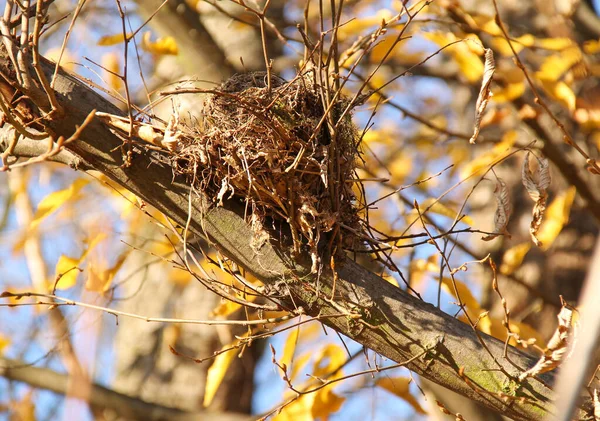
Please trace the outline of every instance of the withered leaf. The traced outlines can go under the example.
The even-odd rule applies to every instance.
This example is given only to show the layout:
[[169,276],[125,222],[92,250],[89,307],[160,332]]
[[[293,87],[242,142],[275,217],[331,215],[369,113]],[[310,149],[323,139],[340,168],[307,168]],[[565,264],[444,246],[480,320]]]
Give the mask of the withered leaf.
[[529,164],[529,152],[524,159],[522,170],[522,182],[532,200],[536,202],[532,211],[532,220],[530,226],[530,233],[533,241],[538,247],[543,246],[541,242],[536,236],[542,222],[545,213],[548,194],[546,190],[550,186],[551,178],[548,159],[544,157],[539,158],[536,156],[538,164],[537,177],[534,177]]
[[490,98],[492,95],[490,88],[491,83],[495,69],[495,62],[492,49],[485,49],[485,58],[484,71],[481,88],[476,103],[476,111],[473,136],[469,139],[471,144],[475,143],[479,134],[482,118]]
[[568,350],[568,346],[572,336],[572,322],[573,310],[564,304],[558,315],[558,324],[557,328],[549,342],[544,354],[533,367],[519,375],[519,380],[522,381],[528,377],[532,377],[557,368],[563,360]]
[[494,193],[497,203],[497,208],[494,217],[494,233],[482,237],[482,241],[489,241],[497,237],[502,234],[510,235],[506,229],[512,212],[512,203],[510,197],[510,193],[506,184],[501,178],[498,178]]

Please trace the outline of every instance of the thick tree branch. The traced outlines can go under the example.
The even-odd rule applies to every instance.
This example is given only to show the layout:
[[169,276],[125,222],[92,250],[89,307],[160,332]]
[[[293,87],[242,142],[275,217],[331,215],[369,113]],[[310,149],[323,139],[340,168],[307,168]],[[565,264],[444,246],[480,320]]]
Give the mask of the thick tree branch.
[[[208,208],[204,199],[197,197],[192,201],[192,213],[189,228],[193,233],[207,237],[222,252],[262,281],[273,296],[278,295],[284,307],[302,306],[308,315],[332,315],[346,312],[348,316],[327,318],[325,324],[391,360],[401,363],[426,351],[425,355],[406,365],[414,372],[516,420],[540,420],[553,411],[553,393],[540,381],[531,378],[517,385],[513,376],[535,364],[536,359],[508,346],[508,355],[513,365],[503,358],[505,343],[484,334],[477,333],[469,326],[401,290],[350,260],[337,263],[338,277],[335,282],[335,300],[330,300],[334,281],[330,272],[325,272],[318,281],[310,272],[310,262],[307,256],[302,262],[292,260],[286,247],[274,242],[256,250],[251,247],[252,232],[234,203],[226,207]],[[130,167],[123,167],[120,147],[122,142],[96,119],[89,124],[78,141],[68,144],[67,148],[78,160],[80,168],[92,168],[103,173],[182,225],[187,224],[190,188],[182,179],[173,180],[171,168],[154,163],[146,154],[135,155]],[[64,119],[49,121],[49,129],[58,134],[70,136],[92,109],[122,115],[119,110],[71,75],[60,72],[55,84],[58,100],[65,110]],[[0,72],[6,80],[16,80],[7,55],[0,50]],[[553,375],[542,375],[545,384],[553,384]],[[44,62],[44,68],[50,73],[53,66]]]
[[[70,396],[87,400],[92,407],[101,410],[111,410],[121,416],[129,419],[155,421],[199,421],[209,418],[216,421],[248,421],[252,418],[244,414],[209,412],[188,412],[175,408],[158,405],[125,395],[97,384],[91,384],[90,391],[78,396],[79,389],[69,390]],[[20,361],[0,357],[0,375],[8,379],[25,383],[36,388],[46,389],[56,393],[65,395],[69,387],[69,376],[54,371],[50,369],[32,366]]]

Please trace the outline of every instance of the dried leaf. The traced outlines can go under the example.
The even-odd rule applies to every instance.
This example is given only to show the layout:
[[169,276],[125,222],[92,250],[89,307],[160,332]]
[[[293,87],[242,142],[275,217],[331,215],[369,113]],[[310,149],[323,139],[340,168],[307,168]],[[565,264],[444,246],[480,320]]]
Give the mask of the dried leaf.
[[510,193],[506,183],[500,178],[498,178],[494,193],[497,203],[497,208],[494,217],[494,233],[482,237],[482,241],[489,241],[503,234],[510,236],[506,228],[512,213],[512,203],[510,199]]
[[598,389],[594,389],[593,395],[593,399],[594,417],[595,421],[600,421],[600,400],[599,393]]
[[106,113],[99,112],[95,115],[113,131],[117,131],[122,134],[128,135],[131,129],[131,135],[136,137],[143,141],[173,151],[178,149],[182,135],[179,129],[179,113],[175,106],[166,128],[157,127],[151,124],[139,121],[134,121],[132,126],[128,117],[118,116]]
[[161,145],[171,151],[176,151],[180,143],[182,135],[179,125],[180,124],[179,105],[173,104],[172,114],[169,119],[165,132],[164,137],[161,142]]
[[535,204],[532,213],[532,219],[529,230],[533,241],[538,247],[542,247],[543,243],[537,237],[537,233],[541,224],[546,210],[546,206],[547,196],[542,196]]
[[569,341],[572,335],[572,326],[573,310],[564,304],[558,315],[558,325],[556,330],[549,342],[544,354],[532,368],[522,373],[519,377],[519,381],[550,371],[558,367],[563,360],[568,350]]
[[536,235],[542,222],[546,210],[547,194],[547,189],[550,185],[551,179],[548,160],[544,157],[539,158],[536,156],[538,163],[537,177],[534,178],[529,162],[529,152],[524,159],[522,171],[522,181],[530,197],[536,202],[532,212],[532,220],[530,226],[530,233],[533,241],[539,248],[543,245]]
[[492,49],[485,49],[485,60],[482,84],[476,103],[476,112],[474,129],[474,133],[470,140],[470,144],[474,144],[479,134],[482,117],[491,96],[490,86],[495,69],[495,62]]

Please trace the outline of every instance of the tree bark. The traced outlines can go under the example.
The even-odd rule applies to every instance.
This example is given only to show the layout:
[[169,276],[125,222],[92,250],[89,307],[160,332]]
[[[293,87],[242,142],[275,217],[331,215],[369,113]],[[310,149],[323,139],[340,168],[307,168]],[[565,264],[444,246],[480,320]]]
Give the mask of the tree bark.
[[[274,240],[257,250],[251,247],[252,231],[239,212],[244,208],[238,203],[229,203],[224,207],[209,207],[203,197],[194,197],[191,204],[190,232],[205,237],[222,252],[264,283],[268,294],[279,299],[282,306],[290,310],[302,307],[306,314],[320,319],[324,324],[388,358],[399,363],[422,376],[516,420],[540,420],[553,411],[553,392],[544,385],[553,384],[553,374],[541,375],[540,380],[528,379],[518,385],[513,377],[535,364],[535,358],[511,347],[506,348],[509,360],[502,358],[505,347],[503,342],[482,333],[403,291],[348,259],[337,263],[337,278],[334,283],[332,274],[327,270],[318,281],[310,272],[310,260],[306,255],[300,260],[292,259],[287,247]],[[180,178],[173,179],[171,168],[157,163],[151,159],[152,152],[136,154],[130,167],[123,166],[120,151],[121,141],[98,120],[94,120],[84,131],[80,139],[65,146],[75,156],[72,164],[76,168],[97,170],[123,186],[183,226],[188,218],[190,187]],[[120,115],[120,111],[73,76],[61,71],[55,85],[58,100],[65,110],[64,117],[48,122],[48,128],[57,134],[69,136],[93,109]],[[0,52],[0,87],[6,92],[14,89],[6,82],[17,80],[6,53],[2,48]],[[14,153],[23,152],[33,141],[22,139]],[[55,67],[44,60],[43,65],[46,72],[51,73]],[[500,366],[510,377],[499,371]],[[336,297],[330,299],[334,288]]]
[[[110,411],[126,419],[154,421],[199,421],[208,418],[217,421],[248,421],[253,418],[247,415],[235,413],[223,413],[203,411],[188,412],[172,407],[158,405],[120,393],[114,391],[97,384],[91,384],[89,393],[78,395],[78,389],[69,392],[71,397],[86,399],[93,408],[102,411]],[[56,372],[50,369],[31,366],[26,364],[22,361],[0,358],[0,375],[11,380],[25,383],[33,387],[49,390],[61,394],[66,395],[69,388],[69,375]]]

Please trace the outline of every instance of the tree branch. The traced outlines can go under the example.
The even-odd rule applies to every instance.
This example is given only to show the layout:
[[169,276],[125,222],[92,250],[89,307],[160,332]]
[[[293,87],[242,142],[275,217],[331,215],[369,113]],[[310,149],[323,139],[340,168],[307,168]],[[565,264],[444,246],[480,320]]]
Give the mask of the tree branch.
[[[208,207],[206,200],[196,197],[192,202],[189,228],[192,233],[207,237],[219,250],[266,284],[267,292],[280,297],[282,305],[290,309],[301,305],[310,316],[331,316],[323,323],[395,362],[406,361],[426,350],[436,348],[410,363],[407,367],[418,374],[516,420],[540,420],[553,411],[553,394],[544,384],[553,384],[553,374],[539,376],[544,380],[528,379],[520,384],[515,384],[514,375],[534,365],[536,361],[533,357],[509,346],[507,354],[513,364],[502,358],[506,346],[503,342],[482,333],[403,291],[348,259],[336,263],[335,300],[330,300],[334,282],[331,272],[327,270],[318,280],[310,272],[310,260],[307,255],[300,261],[291,258],[288,249],[274,240],[257,250],[251,247],[252,231],[243,217],[243,207],[230,203],[223,207]],[[173,179],[171,168],[154,163],[148,154],[134,155],[131,167],[123,167],[120,152],[122,142],[97,119],[88,125],[79,139],[65,146],[78,160],[78,168],[98,170],[183,226],[187,222],[190,187],[180,178]],[[65,110],[63,119],[50,121],[48,127],[57,134],[69,137],[92,109],[122,115],[118,109],[72,76],[61,71],[55,83],[57,100]],[[6,80],[16,81],[7,53],[0,49],[0,72]],[[42,65],[49,73],[55,68],[44,60]],[[332,317],[342,311],[348,314],[344,317]]]
[[[69,396],[87,400],[92,407],[111,410],[122,416],[130,419],[154,421],[164,420],[181,421],[198,421],[209,418],[216,421],[250,421],[251,417],[244,414],[209,412],[202,411],[194,412],[189,412],[174,408],[151,403],[120,393],[97,384],[92,384],[89,393],[85,392],[78,396],[79,389],[69,390]],[[46,389],[56,393],[66,395],[69,385],[69,375],[58,373],[48,368],[35,367],[27,364],[22,361],[0,358],[0,375],[8,379],[25,383],[36,388]]]

